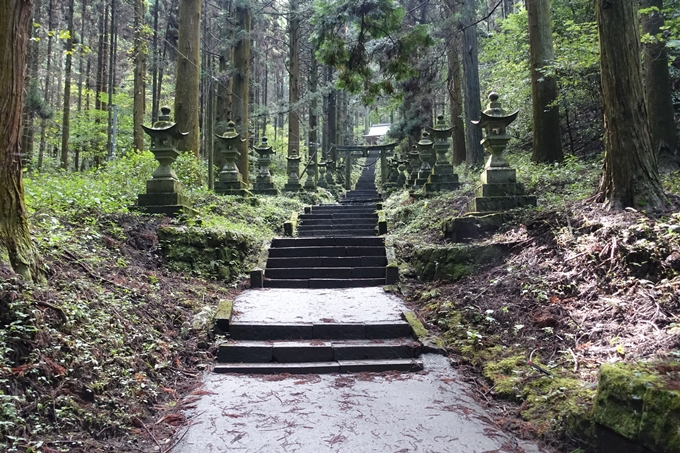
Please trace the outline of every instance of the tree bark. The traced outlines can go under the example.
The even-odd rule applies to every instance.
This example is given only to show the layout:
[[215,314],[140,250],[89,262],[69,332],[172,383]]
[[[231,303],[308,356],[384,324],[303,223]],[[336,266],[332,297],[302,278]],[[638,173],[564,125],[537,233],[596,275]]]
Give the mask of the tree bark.
[[[22,165],[24,168],[31,169],[32,163],[34,143],[34,120],[36,112],[32,109],[28,109],[24,108],[23,117],[23,129],[21,149],[22,149]],[[39,47],[37,41],[30,41],[28,45],[27,64],[28,68],[26,76],[25,85],[29,96],[37,100],[40,95],[38,87],[38,59]],[[33,21],[40,24],[40,13],[41,1],[39,0],[34,4],[33,17]],[[31,26],[33,34],[35,30]]]
[[526,0],[528,16],[530,52],[533,122],[533,148],[532,161],[541,163],[554,162],[561,162],[563,158],[563,152],[561,142],[559,109],[556,103],[557,95],[557,85],[556,78],[545,73],[545,67],[551,64],[554,57],[551,20],[550,0]]
[[0,247],[6,251],[13,270],[27,279],[37,279],[41,277],[40,261],[34,245],[31,240],[27,218],[28,214],[24,199],[21,165],[22,108],[24,99],[24,83],[27,45],[30,34],[30,22],[32,7],[32,0],[3,0],[0,4],[0,49],[4,49],[0,54]]
[[667,202],[658,177],[657,163],[648,126],[641,71],[640,42],[636,2],[604,0],[597,0],[596,6],[601,58],[601,80],[604,108],[605,130],[605,156],[604,171],[599,191],[599,200],[605,203],[608,208],[618,210],[627,207],[643,208],[652,211],[664,208]]
[[199,131],[199,106],[200,54],[200,32],[201,0],[180,0],[179,7],[179,31],[176,80],[181,82],[176,85],[175,96],[175,119],[181,132],[188,132],[188,136],[178,142],[177,149],[183,151],[192,151],[197,158],[200,152],[199,147],[200,140]]
[[146,54],[147,50],[143,32],[145,11],[146,9],[144,0],[135,0],[134,7],[134,95],[133,118],[134,136],[133,140],[135,150],[140,151],[144,151],[144,140],[145,134],[142,128],[145,112],[146,90],[146,83],[145,79],[146,69]]
[[[658,158],[660,169],[677,170],[680,165],[680,157],[678,153],[678,143],[677,130],[674,119],[674,113],[668,63],[668,56],[664,40],[652,40],[643,44],[645,87],[650,128],[653,146]],[[642,33],[649,34],[654,37],[661,33],[661,29],[664,25],[663,8],[663,0],[641,0],[641,8],[657,7],[659,11],[641,15]]]
[[[452,160],[453,165],[459,165],[466,160],[465,124],[464,119],[462,84],[462,61],[461,57],[462,45],[461,35],[456,33],[447,40],[448,88],[451,122],[453,127],[452,136],[453,143]],[[446,0],[448,18],[453,18],[460,13],[460,5],[459,0]]]
[[232,119],[242,140],[238,162],[238,166],[244,182],[248,184],[249,176],[248,145],[249,121],[249,94],[250,58],[251,48],[250,44],[251,16],[250,8],[244,4],[238,4],[235,13],[238,26],[238,40],[234,48],[233,56],[234,60],[235,72],[233,79],[232,110]]
[[73,53],[75,32],[74,27],[74,10],[75,4],[74,0],[69,0],[68,19],[67,18],[68,25],[69,37],[65,42],[66,56],[64,82],[63,112],[62,119],[62,133],[61,150],[60,169],[68,170],[69,137],[70,133],[70,111],[71,89],[72,63],[72,57]]
[[463,44],[464,48],[463,55],[465,98],[466,160],[466,166],[471,167],[480,167],[484,160],[484,151],[481,144],[482,136],[481,128],[470,122],[480,120],[481,112],[479,77],[479,69],[476,25],[471,25],[476,22],[475,0],[465,0],[464,11],[464,21]]
[[297,104],[299,103],[300,95],[300,23],[298,5],[298,0],[290,0],[289,23],[289,89],[288,112],[288,156],[292,155],[294,149],[298,153],[300,149],[300,118]]
[[[44,92],[44,100],[49,106],[50,102],[51,71],[52,55],[53,30],[54,30],[53,20],[54,12],[54,0],[49,0],[48,13],[48,39],[46,55],[46,70]],[[40,135],[40,141],[38,163],[38,171],[41,171],[43,162],[44,154],[47,146],[46,135],[47,122],[46,118],[41,120]]]

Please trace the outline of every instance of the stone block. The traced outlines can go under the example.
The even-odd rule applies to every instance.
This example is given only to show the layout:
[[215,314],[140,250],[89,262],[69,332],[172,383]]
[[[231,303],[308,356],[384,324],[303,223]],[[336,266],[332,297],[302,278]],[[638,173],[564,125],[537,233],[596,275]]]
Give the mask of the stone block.
[[215,324],[217,328],[224,332],[228,332],[231,317],[233,308],[233,300],[221,300],[218,305],[215,315]]
[[264,271],[260,268],[256,268],[251,271],[250,276],[250,288],[263,288],[264,284]]
[[522,183],[497,183],[495,184],[482,184],[477,187],[475,191],[476,197],[497,197],[518,196],[526,194]]
[[603,364],[600,369],[597,393],[594,401],[593,414],[594,421],[625,438],[633,441],[655,453],[680,452],[680,391],[673,388],[672,381],[666,377],[680,373],[680,362],[670,363],[631,363]]
[[272,361],[272,345],[261,342],[245,342],[241,343],[237,342],[235,343],[225,343],[220,345],[218,353],[218,361],[222,362],[239,363],[243,362],[254,363],[267,363]]
[[363,323],[319,323],[313,325],[313,338],[318,339],[340,339],[344,340],[363,339],[365,338],[365,327]]
[[282,363],[303,362],[329,362],[333,361],[334,353],[332,346],[329,342],[324,342],[320,344],[310,343],[301,344],[299,343],[285,342],[283,343],[275,343],[273,349],[273,359],[278,362]]
[[515,183],[517,182],[516,175],[516,170],[511,168],[505,167],[493,167],[485,169],[482,173],[481,178],[482,184],[498,184]]
[[182,205],[187,204],[186,199],[181,193],[175,193],[168,192],[164,193],[154,193],[138,194],[138,203],[140,207],[153,206],[165,206]]
[[489,198],[476,197],[470,201],[467,208],[468,212],[488,212],[503,211],[526,206],[536,206],[537,201],[535,196],[528,196],[505,197],[487,197]]
[[146,182],[147,193],[168,193],[177,192],[181,191],[181,186],[180,182],[174,179],[168,178],[162,179],[151,179]]

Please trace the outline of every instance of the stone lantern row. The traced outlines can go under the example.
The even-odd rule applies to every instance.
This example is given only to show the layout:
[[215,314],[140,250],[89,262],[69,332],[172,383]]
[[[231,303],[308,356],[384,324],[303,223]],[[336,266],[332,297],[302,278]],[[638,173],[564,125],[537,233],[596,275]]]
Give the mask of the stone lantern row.
[[[183,195],[180,182],[171,166],[180,154],[175,146],[179,140],[188,134],[180,131],[176,124],[170,120],[170,107],[164,106],[157,122],[151,127],[142,126],[144,130],[151,138],[151,151],[159,164],[147,184],[147,193],[138,195],[138,207],[146,212],[176,216],[182,213],[191,215],[193,211],[188,205],[187,198]],[[267,137],[262,137],[261,143],[253,149],[258,155],[257,163],[258,169],[255,181],[251,190],[248,189],[236,164],[240,155],[239,147],[243,141],[235,128],[235,124],[230,120],[223,135],[216,135],[225,164],[219,173],[219,179],[215,183],[215,193],[245,196],[249,193],[275,195],[280,192],[274,185],[270,169],[272,158],[276,153],[268,143]],[[316,144],[310,144],[310,160],[306,169],[307,175],[304,190],[316,190],[317,185],[326,188],[336,184],[334,175],[342,166],[330,161],[317,163]],[[287,159],[287,171],[288,179],[283,190],[295,192],[302,191],[303,187],[300,182],[300,169],[301,157],[295,149]]]
[[[502,154],[511,138],[506,129],[517,117],[518,111],[507,116],[503,110],[497,93],[493,92],[489,94],[489,102],[479,121],[472,122],[483,129],[484,137],[481,143],[487,151],[491,154],[481,175],[481,183],[475,188],[475,196],[469,203],[467,207],[468,212],[495,212],[528,205],[536,205],[536,197],[526,195],[523,185],[517,182],[516,170],[512,168]],[[458,175],[453,172],[453,167],[446,155],[451,146],[450,140],[452,128],[446,125],[443,115],[439,115],[435,125],[430,131],[423,131],[421,139],[410,152],[395,157],[390,164],[386,188],[409,188],[414,193],[418,191],[425,193],[459,189]]]
[[[526,195],[523,185],[517,182],[516,173],[502,154],[511,138],[506,129],[517,117],[518,111],[506,116],[497,93],[493,92],[489,96],[489,102],[479,121],[472,122],[483,129],[484,137],[481,143],[490,155],[481,176],[481,183],[475,188],[475,196],[468,204],[468,212],[487,212],[500,211],[527,205],[536,205],[536,197]],[[407,155],[396,156],[391,160],[384,185],[386,189],[404,187],[425,193],[456,189],[461,186],[446,155],[451,146],[451,128],[446,125],[444,117],[440,114],[434,127],[422,133],[421,139]],[[159,119],[151,128],[143,127],[146,133],[151,136],[151,150],[159,164],[147,184],[147,193],[138,195],[138,206],[148,212],[177,216],[180,212],[191,213],[177,177],[171,166],[179,155],[175,147],[177,141],[187,135],[179,130],[176,124],[170,121],[170,107],[162,107]],[[236,164],[242,140],[236,130],[234,123],[230,121],[224,134],[216,137],[221,144],[220,151],[226,163],[220,171],[218,180],[215,184],[215,191],[221,194],[244,195],[251,193],[273,195],[280,193],[273,182],[269,166],[275,153],[265,136],[254,150],[258,155],[258,171],[252,190],[248,191]],[[307,178],[304,189],[315,190],[317,186],[327,188],[336,184],[343,184],[343,164],[329,160],[317,163],[317,153],[316,144],[310,144],[310,159],[307,166]],[[294,192],[303,191],[300,181],[300,169],[301,157],[295,149],[287,158],[287,171],[288,179],[283,190]]]

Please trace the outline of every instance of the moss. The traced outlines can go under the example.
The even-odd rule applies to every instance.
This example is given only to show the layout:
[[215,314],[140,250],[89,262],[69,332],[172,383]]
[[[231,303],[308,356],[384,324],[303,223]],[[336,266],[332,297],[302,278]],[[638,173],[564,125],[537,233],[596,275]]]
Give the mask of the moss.
[[604,426],[655,451],[664,452],[680,452],[680,392],[669,387],[668,376],[658,374],[669,368],[675,371],[677,364],[659,366],[654,364],[603,364],[600,369],[599,380],[594,410],[594,420]]
[[216,327],[225,332],[228,331],[230,319],[232,314],[233,306],[233,300],[221,300],[219,303],[214,316]]
[[428,336],[428,332],[422,323],[418,318],[414,312],[410,311],[404,311],[403,314],[404,319],[409,323],[414,334],[416,338],[420,339],[424,338]]

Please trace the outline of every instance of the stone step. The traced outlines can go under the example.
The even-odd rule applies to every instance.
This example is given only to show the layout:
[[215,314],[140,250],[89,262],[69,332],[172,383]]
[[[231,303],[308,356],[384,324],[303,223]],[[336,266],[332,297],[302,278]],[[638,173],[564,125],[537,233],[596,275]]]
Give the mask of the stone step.
[[337,373],[368,372],[400,371],[404,372],[421,371],[423,367],[422,361],[415,359],[396,359],[394,360],[375,360],[353,361],[327,362],[279,363],[254,363],[232,364],[219,364],[214,367],[213,371],[219,373],[267,374],[280,374],[284,373],[297,374],[314,374]]
[[[368,247],[356,246],[342,247],[318,246],[310,245],[311,246],[269,248],[269,258],[312,257],[357,257],[380,256],[385,256],[386,254],[384,246],[366,246]],[[363,239],[366,237],[350,237],[349,239]],[[334,238],[317,238],[320,239],[336,239]],[[298,239],[313,239],[311,238],[295,238]],[[336,238],[340,240],[345,238]]]
[[317,205],[311,206],[311,212],[324,212],[328,211],[330,212],[334,211],[345,212],[374,212],[377,207],[373,204],[369,204],[361,206],[357,206],[349,208],[340,204],[328,204],[326,205]]
[[397,339],[349,340],[324,341],[320,340],[276,341],[230,341],[220,344],[217,359],[221,363],[237,363],[241,362],[256,363],[266,363],[273,362],[284,363],[307,362],[324,362],[348,360],[412,359],[420,355],[421,344],[407,337]]
[[[352,248],[357,247],[384,247],[385,243],[383,237],[356,237],[354,238],[273,238],[271,245],[272,248],[283,247],[348,247]],[[340,256],[338,255],[330,255],[333,256]],[[325,256],[320,254],[318,256]]]
[[408,322],[401,320],[393,320],[360,323],[353,323],[317,322],[297,323],[248,322],[232,321],[229,325],[229,332],[231,340],[250,341],[303,340],[361,340],[392,339],[405,337],[411,334],[411,328]]
[[338,267],[375,267],[388,265],[386,256],[364,256],[362,257],[290,257],[274,258],[270,257],[267,261],[266,266],[267,269],[281,268],[316,267],[323,267],[327,268]]
[[369,230],[375,228],[377,225],[377,221],[370,219],[357,219],[355,222],[350,219],[339,219],[336,221],[319,221],[317,222],[311,221],[311,223],[303,222],[298,225],[298,231],[309,230],[313,229],[330,231],[333,230],[348,230],[365,229]]
[[377,221],[378,217],[378,213],[372,212],[374,213],[318,213],[302,214],[298,216],[299,221],[312,220],[327,220],[354,219],[371,219]]
[[350,288],[365,287],[382,286],[386,285],[386,278],[345,279],[277,279],[265,278],[262,286],[268,288],[309,288],[313,289]]
[[345,230],[338,230],[328,231],[324,229],[316,229],[312,230],[304,230],[299,232],[298,235],[302,237],[325,237],[329,236],[331,237],[350,236],[363,236],[376,235],[377,232],[376,229],[367,229]]
[[386,271],[385,267],[322,267],[296,268],[270,268],[267,266],[265,273],[265,279],[369,279],[380,278],[384,279],[386,275]]

